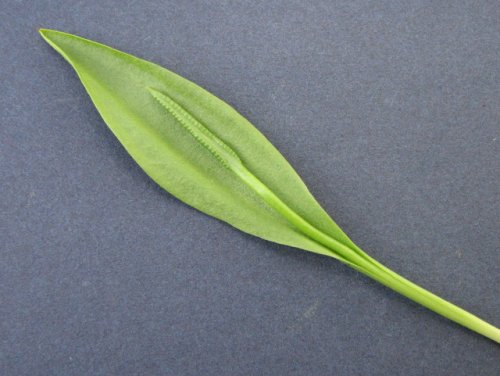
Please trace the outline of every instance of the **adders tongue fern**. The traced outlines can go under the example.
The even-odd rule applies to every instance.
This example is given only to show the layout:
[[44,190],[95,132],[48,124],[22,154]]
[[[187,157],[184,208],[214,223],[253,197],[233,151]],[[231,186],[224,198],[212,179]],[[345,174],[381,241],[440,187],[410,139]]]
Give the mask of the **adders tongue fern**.
[[407,280],[370,257],[357,246],[322,209],[293,169],[283,157],[260,132],[230,106],[198,86],[166,69],[103,45],[77,36],[57,31],[41,29],[41,36],[72,65],[107,125],[143,170],[162,187],[184,202],[241,230],[262,238],[335,258],[390,288],[455,322],[500,343],[500,330],[492,325]]

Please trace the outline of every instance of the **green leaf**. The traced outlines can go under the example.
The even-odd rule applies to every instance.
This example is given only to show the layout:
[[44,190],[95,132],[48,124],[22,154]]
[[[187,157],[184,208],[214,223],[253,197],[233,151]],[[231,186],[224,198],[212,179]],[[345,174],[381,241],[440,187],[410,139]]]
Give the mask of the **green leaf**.
[[81,37],[57,31],[42,29],[40,33],[46,41],[72,65],[104,121],[134,159],[149,176],[163,188],[184,202],[243,231],[268,240],[336,258],[398,292],[451,319],[496,341],[500,342],[500,331],[493,326],[410,282],[374,260],[355,245],[320,206],[297,174],[285,159],[259,131],[229,105],[193,83],[162,67]]
[[315,226],[352,247],[352,243],[317,203],[298,176],[288,163],[260,132],[230,106],[193,83],[163,68],[100,44],[61,32],[42,30],[42,35],[74,68],[105,122],[135,160],[153,180],[176,197],[203,212],[227,222],[241,230],[268,240],[324,254],[331,253],[300,233],[287,221],[266,206],[252,190],[226,168],[221,168],[219,161],[178,122],[174,114],[166,110],[151,94],[150,88],[166,96],[192,118],[203,122],[203,126],[233,148],[248,168],[302,216]]

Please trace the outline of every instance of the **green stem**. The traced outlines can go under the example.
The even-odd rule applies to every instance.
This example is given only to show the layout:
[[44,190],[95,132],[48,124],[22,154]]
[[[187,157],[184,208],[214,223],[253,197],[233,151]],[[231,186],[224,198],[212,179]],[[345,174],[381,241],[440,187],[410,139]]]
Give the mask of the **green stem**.
[[439,314],[449,319],[500,344],[500,329],[459,307],[445,300],[425,289],[410,281],[381,264],[370,257],[371,261],[370,264],[379,270],[374,270],[370,267],[355,268],[366,275],[406,297]]

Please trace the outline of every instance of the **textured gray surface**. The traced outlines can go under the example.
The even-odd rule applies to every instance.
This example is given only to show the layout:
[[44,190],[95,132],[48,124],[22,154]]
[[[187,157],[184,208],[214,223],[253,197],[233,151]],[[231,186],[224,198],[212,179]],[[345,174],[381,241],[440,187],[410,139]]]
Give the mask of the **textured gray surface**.
[[500,326],[499,186],[500,10],[497,1],[271,1],[35,1],[3,1],[0,10],[0,180],[0,375],[499,375],[500,347],[410,302],[330,259],[273,244],[243,234],[182,204],[154,184],[133,162],[104,125],[72,70],[36,33],[36,27],[53,28],[85,36],[166,66],[201,85],[233,105],[267,135],[296,168],[323,206],[357,243],[398,272],[493,323]]

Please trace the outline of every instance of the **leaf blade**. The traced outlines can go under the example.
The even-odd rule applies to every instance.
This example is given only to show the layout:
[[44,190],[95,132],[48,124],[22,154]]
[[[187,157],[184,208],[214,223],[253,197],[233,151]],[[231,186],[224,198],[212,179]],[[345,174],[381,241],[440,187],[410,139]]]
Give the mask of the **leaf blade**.
[[[330,256],[331,252],[297,231],[294,227],[258,202],[259,198],[228,172],[221,173],[215,163],[208,162],[204,151],[180,132],[175,121],[169,121],[149,94],[148,87],[158,88],[199,119],[203,119],[207,128],[222,139],[243,159],[246,166],[301,216],[332,237],[351,247],[356,246],[325,212],[313,197],[298,175],[283,157],[265,137],[233,108],[195,84],[159,66],[86,39],[57,31],[42,29],[41,34],[74,68],[99,112],[108,126],[136,161],[153,180],[176,197],[203,212],[229,223],[241,230],[265,239]],[[200,185],[206,188],[207,195],[191,194]],[[205,166],[205,171],[200,171],[199,165]],[[167,176],[161,169],[171,171]],[[250,220],[251,216],[260,220]]]

